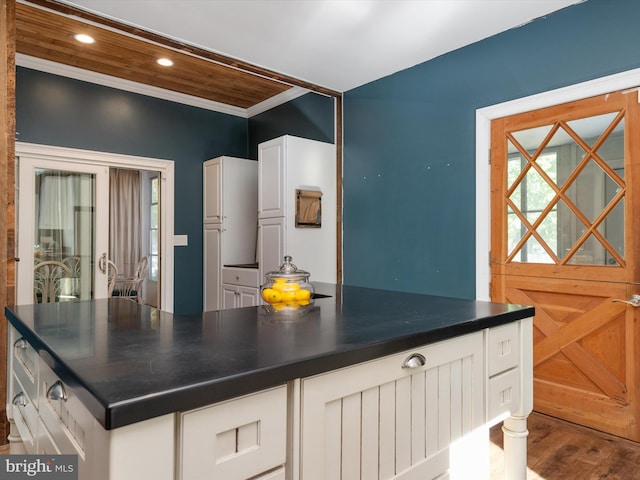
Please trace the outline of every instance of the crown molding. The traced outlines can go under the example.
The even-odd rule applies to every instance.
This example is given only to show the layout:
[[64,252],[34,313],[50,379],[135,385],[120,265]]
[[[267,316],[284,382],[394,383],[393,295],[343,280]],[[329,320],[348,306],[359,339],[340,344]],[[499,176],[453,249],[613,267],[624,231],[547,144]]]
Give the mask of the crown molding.
[[269,110],[273,108],[295,99],[308,93],[310,93],[310,90],[300,87],[293,87],[282,93],[250,107],[247,110],[247,115],[249,118]]

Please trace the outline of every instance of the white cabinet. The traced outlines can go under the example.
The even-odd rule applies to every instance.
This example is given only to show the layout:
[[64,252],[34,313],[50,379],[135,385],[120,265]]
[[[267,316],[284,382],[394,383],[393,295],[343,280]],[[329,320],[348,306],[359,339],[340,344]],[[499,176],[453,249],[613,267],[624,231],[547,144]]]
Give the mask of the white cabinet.
[[237,264],[254,263],[256,258],[258,166],[257,161],[225,156],[203,162],[203,311],[222,309],[222,294],[221,271],[223,264]]
[[223,304],[222,309],[226,310],[229,309],[246,307],[259,305],[259,289],[255,288],[239,286],[227,284],[222,284],[223,298]]
[[88,459],[94,459],[95,453],[91,451],[95,446],[93,431],[96,421],[64,382],[40,359],[39,372],[39,393],[38,402],[41,425],[38,437],[39,441],[38,453],[71,453],[78,454],[78,472],[83,477],[88,477],[93,467],[87,463]]
[[[532,366],[533,324],[529,318],[302,379],[295,378],[283,385],[186,412],[177,412],[107,431],[92,416],[71,390],[20,336],[13,327],[9,325],[9,361],[7,414],[11,424],[11,453],[78,453],[80,480],[135,480],[146,477],[161,480],[186,480],[208,478],[231,480],[332,480],[337,478],[416,479],[488,479],[488,464],[464,472],[456,467],[474,465],[473,457],[489,451],[488,427],[507,417],[504,422],[505,479],[526,480],[526,419],[532,408]],[[249,283],[256,280],[255,270],[229,269],[224,278]]]
[[181,462],[180,472],[182,480],[200,480],[206,478],[230,480],[246,480],[264,474],[260,479],[284,479],[284,466],[286,459],[287,437],[287,387],[283,386],[181,414],[180,451]]
[[449,445],[483,423],[484,348],[482,331],[472,334],[302,380],[301,461],[301,478],[305,480],[344,478],[372,478],[387,479],[420,478],[431,479],[447,473],[449,466]]
[[223,267],[222,272],[222,292],[223,300],[222,309],[238,308],[250,306],[255,306],[259,304],[259,285],[258,270],[254,268],[241,268]]
[[[286,135],[263,143],[258,146],[258,260],[261,279],[267,273],[277,269],[282,263],[285,255],[291,256],[298,267],[311,273],[311,280],[337,284],[337,186],[336,152],[335,145],[297,137]],[[319,227],[296,227],[296,211],[297,195],[296,190],[308,190],[321,195],[321,222]]]
[[502,416],[506,413],[516,413],[520,411],[521,396],[520,381],[521,372],[520,365],[520,358],[519,323],[512,323],[490,329],[487,335],[487,366],[488,370],[487,411],[487,419],[491,421]]
[[8,391],[7,416],[10,422],[11,433],[9,437],[11,453],[46,454],[78,454],[78,479],[83,480],[137,480],[141,478],[153,478],[157,480],[174,480],[175,461],[174,436],[175,419],[173,414],[165,415],[114,430],[105,430],[91,414],[69,386],[60,378],[55,373],[10,324],[8,330],[8,344],[13,346],[8,353]]
[[38,384],[38,354],[28,342],[20,336],[16,330],[9,325],[7,343],[10,350],[8,351],[7,400],[6,412],[13,429],[10,439],[17,432],[21,439],[20,450],[14,453],[37,454],[38,420],[38,400],[37,396]]

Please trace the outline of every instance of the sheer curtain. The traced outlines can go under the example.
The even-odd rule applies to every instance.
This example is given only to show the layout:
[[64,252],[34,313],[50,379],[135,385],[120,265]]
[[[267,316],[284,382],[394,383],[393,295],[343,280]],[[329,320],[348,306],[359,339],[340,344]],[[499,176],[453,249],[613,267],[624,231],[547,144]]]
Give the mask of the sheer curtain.
[[110,168],[110,220],[109,257],[116,264],[119,274],[129,277],[133,275],[141,255],[142,227],[140,193],[140,175],[138,171],[134,170]]
[[[44,249],[50,248],[60,255],[65,249],[70,254],[74,254],[75,227],[74,222],[74,211],[76,204],[80,204],[75,194],[78,178],[65,172],[58,172],[44,171],[38,175],[39,182],[39,200],[36,207],[36,215],[37,223],[36,228],[40,231],[51,232],[55,231],[61,233],[61,238],[50,237],[51,245],[40,245]],[[39,244],[42,240],[37,234],[36,240]]]

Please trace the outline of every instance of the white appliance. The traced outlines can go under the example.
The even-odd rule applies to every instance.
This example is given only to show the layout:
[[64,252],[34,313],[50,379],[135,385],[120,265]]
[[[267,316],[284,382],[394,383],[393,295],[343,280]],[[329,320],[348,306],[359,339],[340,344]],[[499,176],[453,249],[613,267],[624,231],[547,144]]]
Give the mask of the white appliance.
[[[285,255],[292,256],[294,265],[311,273],[311,281],[337,283],[337,233],[336,152],[335,145],[287,135],[259,144],[258,151],[258,256],[260,279],[264,283],[264,274],[278,269]],[[295,218],[297,201],[296,190],[311,192],[321,192],[321,222],[319,227],[297,227]]]
[[256,250],[257,203],[258,181],[258,163],[253,160],[223,156],[203,162],[203,311],[222,309],[222,266],[232,264],[250,264],[255,262]]

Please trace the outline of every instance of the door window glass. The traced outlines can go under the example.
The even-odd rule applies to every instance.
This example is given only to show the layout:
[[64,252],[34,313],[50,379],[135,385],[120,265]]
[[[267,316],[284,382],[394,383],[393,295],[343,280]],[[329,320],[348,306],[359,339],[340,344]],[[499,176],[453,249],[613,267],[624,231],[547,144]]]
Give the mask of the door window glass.
[[508,160],[507,183],[507,223],[508,261],[518,262],[584,265],[622,265],[624,261],[624,112],[613,112],[607,114],[507,133]]
[[34,302],[38,303],[92,298],[94,287],[94,234],[95,178],[93,174],[41,169],[35,169],[35,187],[34,274]]

